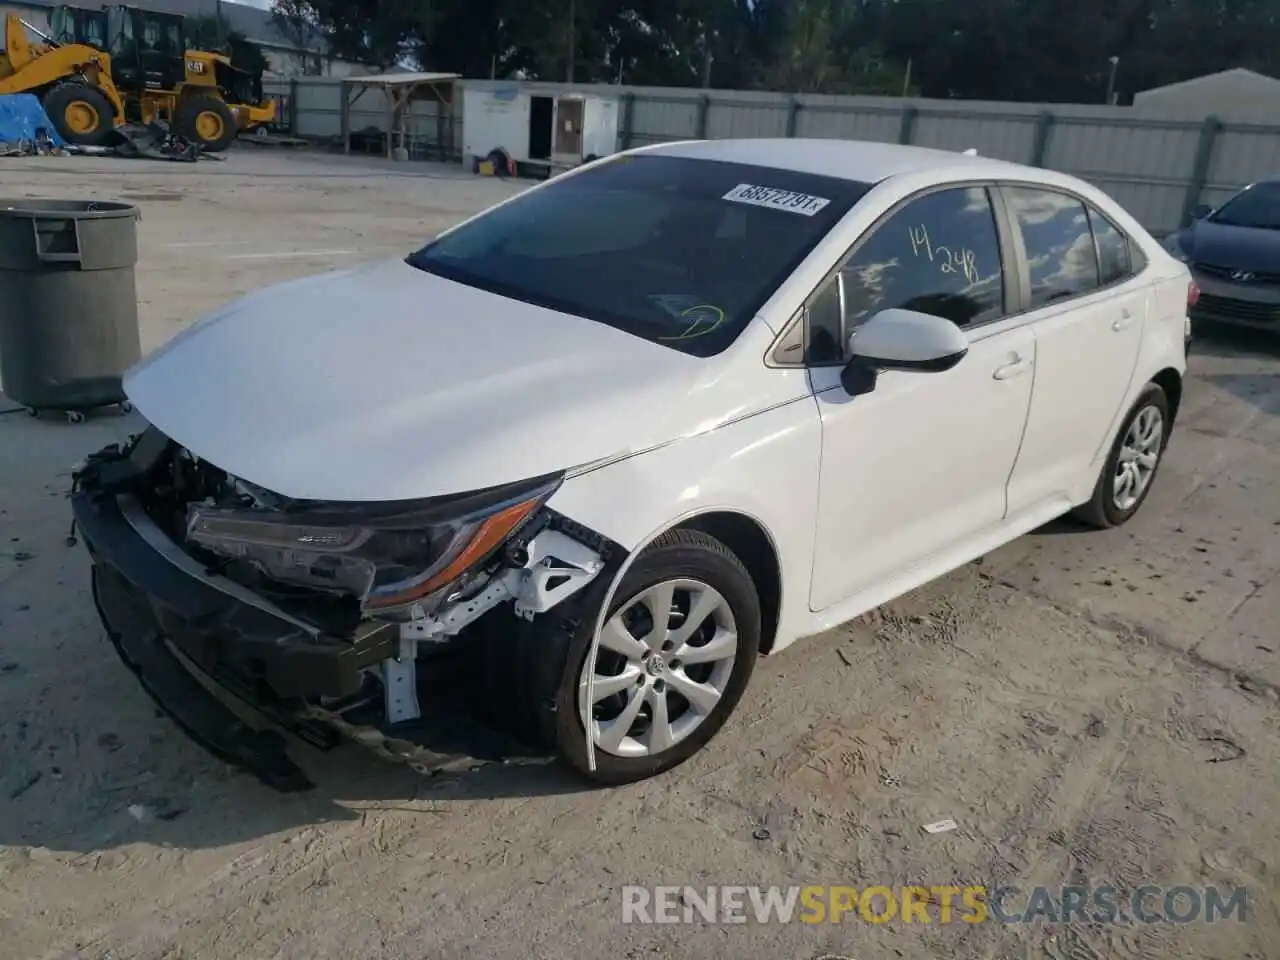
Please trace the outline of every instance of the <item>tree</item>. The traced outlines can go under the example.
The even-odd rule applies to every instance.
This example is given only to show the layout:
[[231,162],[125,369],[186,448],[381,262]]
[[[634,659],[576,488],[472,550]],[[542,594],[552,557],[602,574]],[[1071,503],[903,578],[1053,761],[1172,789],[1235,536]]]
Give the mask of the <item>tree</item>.
[[1280,13],[1272,0],[1073,0],[1069,16],[1052,0],[899,0],[885,3],[885,51],[902,62],[911,57],[924,95],[1041,101],[1103,102],[1111,56],[1119,57],[1120,88],[1125,100],[1135,91],[1237,66],[1249,66],[1266,73],[1280,73]]
[[325,41],[334,57],[381,68],[391,67],[411,52],[435,17],[434,5],[423,0],[272,0],[273,21],[303,46],[312,38]]
[[279,32],[297,48],[308,48],[314,40],[327,40],[315,19],[314,13],[309,5],[301,0],[274,0],[271,11],[273,24]]
[[571,65],[575,80],[660,85],[779,89],[795,92],[901,94],[910,62],[913,91],[925,96],[1037,101],[1103,102],[1112,57],[1119,57],[1118,87],[1125,99],[1137,90],[1235,66],[1280,74],[1280,4],[1273,0],[1073,0],[1069,7],[1060,0],[274,0],[275,21],[287,35],[305,39],[324,38],[338,57],[383,67],[402,61],[473,77],[525,77],[563,81]]

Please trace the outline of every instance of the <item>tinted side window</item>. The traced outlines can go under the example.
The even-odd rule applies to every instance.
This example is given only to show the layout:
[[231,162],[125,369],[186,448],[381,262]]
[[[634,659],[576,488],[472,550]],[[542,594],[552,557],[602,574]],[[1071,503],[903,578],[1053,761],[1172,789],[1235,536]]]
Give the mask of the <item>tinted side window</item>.
[[1032,188],[1015,187],[1004,189],[1008,206],[1022,234],[1030,273],[1032,308],[1090,292],[1099,286],[1099,268],[1087,212],[1083,204],[1075,198],[1051,191]]
[[1131,261],[1129,240],[1108,219],[1093,208],[1089,208],[1089,216],[1097,248],[1101,285],[1107,285],[1122,280],[1135,272]]
[[962,327],[997,318],[1004,313],[1004,283],[999,237],[988,192],[981,187],[943,190],[914,199],[879,225],[843,268],[846,334],[883,309],[904,308],[943,317]]
[[826,283],[817,295],[809,301],[806,311],[806,319],[808,332],[805,359],[809,364],[821,364],[841,362],[846,348],[847,335],[844,330],[839,277]]

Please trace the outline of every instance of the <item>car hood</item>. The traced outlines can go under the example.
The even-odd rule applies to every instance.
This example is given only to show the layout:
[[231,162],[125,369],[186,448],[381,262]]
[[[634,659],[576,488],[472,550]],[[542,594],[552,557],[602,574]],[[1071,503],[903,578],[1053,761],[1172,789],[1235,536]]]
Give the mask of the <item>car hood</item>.
[[184,331],[132,369],[125,378],[125,392],[140,414],[174,440],[229,473],[287,497],[368,502],[418,498],[466,491],[528,478],[651,447],[732,415],[733,393],[700,388],[710,363],[593,321],[514,301],[426,273],[397,260],[285,283],[231,304]]
[[1280,260],[1280,231],[1223,225],[1201,220],[1188,230],[1182,242],[1183,248],[1194,261],[1220,267],[1250,271],[1274,273]]

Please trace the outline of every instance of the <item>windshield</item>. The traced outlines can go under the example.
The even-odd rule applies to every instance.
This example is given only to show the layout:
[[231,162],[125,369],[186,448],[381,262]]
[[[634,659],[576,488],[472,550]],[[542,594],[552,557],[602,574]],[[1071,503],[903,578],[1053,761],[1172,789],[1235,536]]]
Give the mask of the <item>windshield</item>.
[[1239,193],[1209,217],[1210,222],[1223,225],[1276,230],[1280,230],[1280,182],[1266,182],[1253,185]]
[[444,235],[407,259],[412,266],[474,287],[593,320],[697,356],[709,356],[728,347],[777,287],[870,186],[849,180],[748,165],[644,154],[621,157],[529,192]]

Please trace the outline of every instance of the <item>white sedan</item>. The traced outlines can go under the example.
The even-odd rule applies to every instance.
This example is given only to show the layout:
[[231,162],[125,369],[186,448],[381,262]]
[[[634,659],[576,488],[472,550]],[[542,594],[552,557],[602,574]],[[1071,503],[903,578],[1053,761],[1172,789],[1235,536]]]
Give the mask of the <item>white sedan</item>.
[[[1107,195],[1074,177],[973,156],[877,143],[792,139],[673,143],[613,155],[541,184],[454,227],[408,257],[292,282],[233,303],[184,332],[128,374],[125,392],[149,425],[124,448],[99,451],[79,472],[73,510],[92,556],[96,605],[113,641],[158,702],[206,747],[284,790],[308,785],[276,737],[246,728],[188,672],[201,669],[282,726],[322,746],[337,729],[426,769],[466,756],[559,755],[599,782],[626,782],[668,770],[702,748],[729,719],[760,656],[849,620],[1070,511],[1099,528],[1129,521],[1150,491],[1183,395],[1190,273]],[[441,698],[463,691],[487,724],[455,721],[446,745],[439,739]],[[438,688],[443,663],[462,664],[465,683]]]

